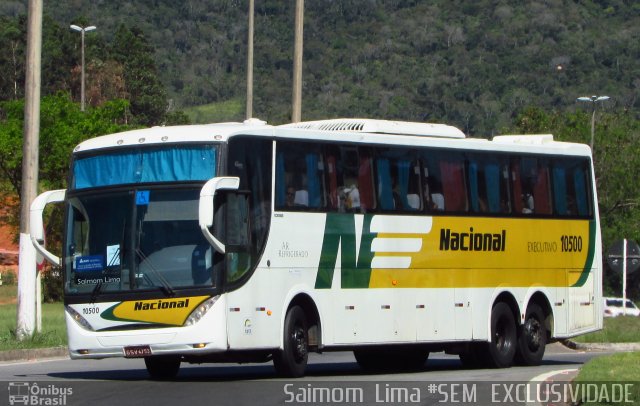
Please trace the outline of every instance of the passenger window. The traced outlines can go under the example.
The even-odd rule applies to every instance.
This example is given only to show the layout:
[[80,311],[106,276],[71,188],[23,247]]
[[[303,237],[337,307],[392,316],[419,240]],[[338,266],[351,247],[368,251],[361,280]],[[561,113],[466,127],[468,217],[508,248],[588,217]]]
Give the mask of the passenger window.
[[547,161],[543,159],[525,157],[512,161],[512,168],[514,187],[514,195],[519,190],[519,196],[515,195],[514,200],[520,201],[519,206],[521,208],[520,212],[524,214],[539,214],[548,215],[552,213],[552,209],[550,197],[549,168]]
[[331,147],[327,146],[325,152],[325,158],[327,162],[327,178],[329,207],[334,211],[343,212],[364,213],[375,208],[373,189],[373,183],[370,152],[366,149],[346,146],[342,147]]
[[439,162],[441,182],[443,188],[444,204],[446,212],[466,212],[468,208],[466,192],[466,186],[464,168],[464,161],[461,154],[453,153],[442,154]]
[[294,210],[317,209],[326,206],[324,176],[326,165],[319,148],[308,143],[283,143],[278,144],[276,163],[276,208],[280,210]]
[[437,160],[430,155],[432,154],[424,154],[421,160],[423,165],[423,174],[422,195],[424,206],[427,211],[444,211],[445,207],[440,174],[440,169]]
[[407,211],[416,211],[421,209],[422,205],[420,195],[421,195],[420,184],[420,167],[417,160],[411,157],[412,154],[408,151],[403,149],[388,149],[381,150],[376,158],[377,188],[377,194],[379,206],[382,210]]
[[480,156],[470,156],[468,164],[469,199],[472,212],[479,213],[510,213],[510,207],[508,173],[506,163],[498,159]]
[[586,182],[587,177],[585,165],[581,165],[579,161],[575,160],[573,161],[558,161],[553,163],[553,185],[554,205],[555,213],[561,216],[586,216],[591,214]]

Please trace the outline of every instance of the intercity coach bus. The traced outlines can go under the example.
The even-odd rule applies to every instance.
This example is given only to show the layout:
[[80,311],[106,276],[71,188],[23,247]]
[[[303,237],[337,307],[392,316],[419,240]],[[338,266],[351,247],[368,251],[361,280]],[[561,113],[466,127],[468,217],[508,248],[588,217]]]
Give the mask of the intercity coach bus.
[[[338,119],[273,126],[253,119],[240,123],[147,128],[99,137],[82,142],[73,151],[67,190],[44,192],[31,205],[31,237],[37,250],[63,271],[69,353],[72,359],[119,357],[143,358],[152,379],[175,377],[182,362],[273,362],[280,375],[295,377],[304,376],[309,352],[351,351],[364,369],[406,369],[423,367],[431,351],[458,354],[464,365],[494,367],[540,364],[547,343],[602,328],[601,239],[591,150],[585,145],[555,141],[552,135],[495,136],[492,140],[468,138],[459,130],[448,125],[364,119]],[[65,203],[65,225],[61,256],[54,255],[44,247],[42,212],[48,203]]]

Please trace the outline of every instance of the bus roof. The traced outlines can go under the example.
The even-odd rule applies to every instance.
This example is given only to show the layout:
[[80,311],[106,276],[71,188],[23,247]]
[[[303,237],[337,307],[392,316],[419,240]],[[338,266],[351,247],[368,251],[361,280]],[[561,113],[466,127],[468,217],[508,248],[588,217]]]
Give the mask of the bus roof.
[[274,126],[258,119],[250,119],[243,122],[157,127],[127,131],[98,137],[84,141],[74,149],[74,153],[100,149],[188,142],[224,142],[234,135],[246,134],[287,139],[304,139],[312,141],[342,141],[351,143],[398,144],[413,146],[425,146],[493,151],[517,151],[539,153],[554,153],[585,156],[591,154],[588,145],[555,141],[552,134],[516,135],[506,135],[496,136],[490,141],[483,138],[466,138],[463,132],[450,125],[355,118],[345,118],[294,123]]

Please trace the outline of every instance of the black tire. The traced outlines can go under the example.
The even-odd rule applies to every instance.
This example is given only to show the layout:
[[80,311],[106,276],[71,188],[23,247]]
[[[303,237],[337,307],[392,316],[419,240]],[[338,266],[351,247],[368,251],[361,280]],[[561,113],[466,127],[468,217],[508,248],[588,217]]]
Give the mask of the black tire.
[[354,350],[353,352],[357,363],[363,370],[370,371],[374,371],[379,369],[381,364],[375,355],[374,351],[362,350]]
[[478,356],[479,352],[485,350],[481,346],[475,343],[470,343],[469,348],[459,354],[460,360],[464,369],[473,369],[480,368],[483,364],[482,358]]
[[540,365],[544,354],[547,341],[547,329],[545,324],[544,315],[541,308],[537,304],[533,303],[528,306],[525,317],[525,320],[519,331],[517,351],[515,355],[516,362],[520,365],[533,366]]
[[357,362],[362,369],[375,372],[394,371],[408,371],[421,369],[424,365],[428,358],[430,352],[411,349],[387,349],[381,348],[379,349],[366,349],[354,350],[354,355]]
[[273,360],[275,368],[278,374],[285,377],[300,377],[304,376],[307,364],[309,347],[308,340],[308,326],[304,310],[299,306],[293,306],[287,313],[284,324],[283,350],[279,350],[273,354]]
[[181,361],[179,356],[152,356],[144,358],[146,368],[151,378],[155,380],[167,380],[175,378],[179,372]]
[[508,305],[503,302],[499,302],[494,305],[491,315],[491,333],[490,342],[485,344],[485,350],[478,355],[483,358],[484,364],[489,367],[496,368],[506,368],[511,366],[513,362],[517,345],[517,333],[514,315]]

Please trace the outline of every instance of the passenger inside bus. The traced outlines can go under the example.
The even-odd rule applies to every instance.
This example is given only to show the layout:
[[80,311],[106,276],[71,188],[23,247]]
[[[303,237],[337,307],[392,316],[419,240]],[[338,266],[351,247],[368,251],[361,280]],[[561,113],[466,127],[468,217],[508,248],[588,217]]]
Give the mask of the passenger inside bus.
[[292,187],[290,185],[287,189],[286,194],[286,198],[285,203],[287,207],[292,207],[294,206],[296,190]]
[[342,189],[345,195],[345,207],[347,211],[355,212],[356,213],[360,212],[361,206],[360,194],[359,190],[355,184],[352,184],[350,187]]

